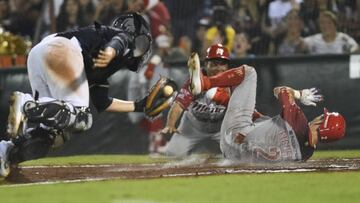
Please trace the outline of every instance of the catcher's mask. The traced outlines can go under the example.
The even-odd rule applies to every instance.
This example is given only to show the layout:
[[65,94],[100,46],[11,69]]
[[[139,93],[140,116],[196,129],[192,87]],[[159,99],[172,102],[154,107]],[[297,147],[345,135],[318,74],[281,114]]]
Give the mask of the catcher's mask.
[[[161,77],[157,82],[151,89],[146,101],[145,108],[145,113],[148,117],[152,118],[155,117],[160,114],[167,108],[172,104],[176,97],[178,92],[177,89],[177,84],[172,80],[168,78],[161,76]],[[173,91],[172,90],[171,94],[166,95],[165,90],[164,92],[165,87],[171,87]]]
[[152,38],[150,34],[150,30],[149,23],[138,13],[134,12],[130,12],[122,15],[118,17],[113,21],[112,26],[122,30],[130,34],[133,38],[133,43],[130,45],[132,46],[129,55],[127,66],[129,70],[136,72],[140,70],[148,60],[151,54],[151,50]]

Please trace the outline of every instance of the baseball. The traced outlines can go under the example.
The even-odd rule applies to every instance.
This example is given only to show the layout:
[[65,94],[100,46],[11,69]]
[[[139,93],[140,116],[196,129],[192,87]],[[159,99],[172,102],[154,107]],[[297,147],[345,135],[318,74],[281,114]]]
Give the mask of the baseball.
[[164,96],[168,97],[172,94],[174,90],[173,89],[170,85],[166,85],[163,89]]

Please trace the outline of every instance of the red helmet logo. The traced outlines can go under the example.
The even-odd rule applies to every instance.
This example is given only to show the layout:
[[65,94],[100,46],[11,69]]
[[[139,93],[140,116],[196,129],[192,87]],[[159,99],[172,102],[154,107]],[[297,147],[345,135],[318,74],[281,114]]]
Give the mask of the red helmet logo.
[[346,125],[345,120],[343,116],[336,112],[328,112],[327,109],[324,109],[324,122],[320,125],[319,130],[320,141],[325,143],[327,142],[331,142],[339,140],[344,137],[345,133]]
[[215,44],[208,48],[207,51],[206,59],[216,59],[220,58],[221,59],[230,60],[230,57],[228,49],[221,44]]

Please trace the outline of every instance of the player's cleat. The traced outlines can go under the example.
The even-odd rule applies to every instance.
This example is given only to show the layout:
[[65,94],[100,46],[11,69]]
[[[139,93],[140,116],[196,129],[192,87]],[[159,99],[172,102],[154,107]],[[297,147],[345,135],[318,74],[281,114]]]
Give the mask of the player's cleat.
[[10,164],[8,160],[8,155],[11,149],[13,148],[14,144],[10,141],[1,141],[0,144],[0,177],[6,177],[9,175],[10,171]]
[[201,93],[202,91],[202,78],[203,76],[201,72],[200,66],[200,62],[199,57],[197,53],[192,53],[188,61],[188,65],[190,77],[190,90],[193,95],[197,95]]
[[10,96],[9,102],[10,104],[9,114],[8,119],[7,132],[10,136],[11,137],[15,138],[18,134],[21,126],[24,120],[24,115],[22,111],[23,105],[25,102],[25,94],[17,91],[14,91]]

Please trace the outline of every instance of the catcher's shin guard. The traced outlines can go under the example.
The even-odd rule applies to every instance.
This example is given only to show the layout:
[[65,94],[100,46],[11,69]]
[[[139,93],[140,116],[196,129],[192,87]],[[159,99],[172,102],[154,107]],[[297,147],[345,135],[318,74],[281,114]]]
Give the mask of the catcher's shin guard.
[[[62,101],[56,100],[48,102],[27,101],[24,105],[23,110],[28,122],[35,123],[40,123],[48,127],[56,129],[65,129],[69,131],[84,131],[89,129],[92,125],[92,116],[88,107],[73,107],[72,105]],[[70,109],[71,106],[74,109]]]
[[28,129],[28,131],[23,135],[13,139],[14,146],[11,150],[9,156],[9,160],[11,164],[15,164],[20,163],[24,161],[36,159],[41,158],[46,156],[50,150],[50,149],[58,147],[60,145],[59,139],[62,145],[68,139],[68,135],[61,130],[49,130],[39,127],[37,127],[33,129]]

